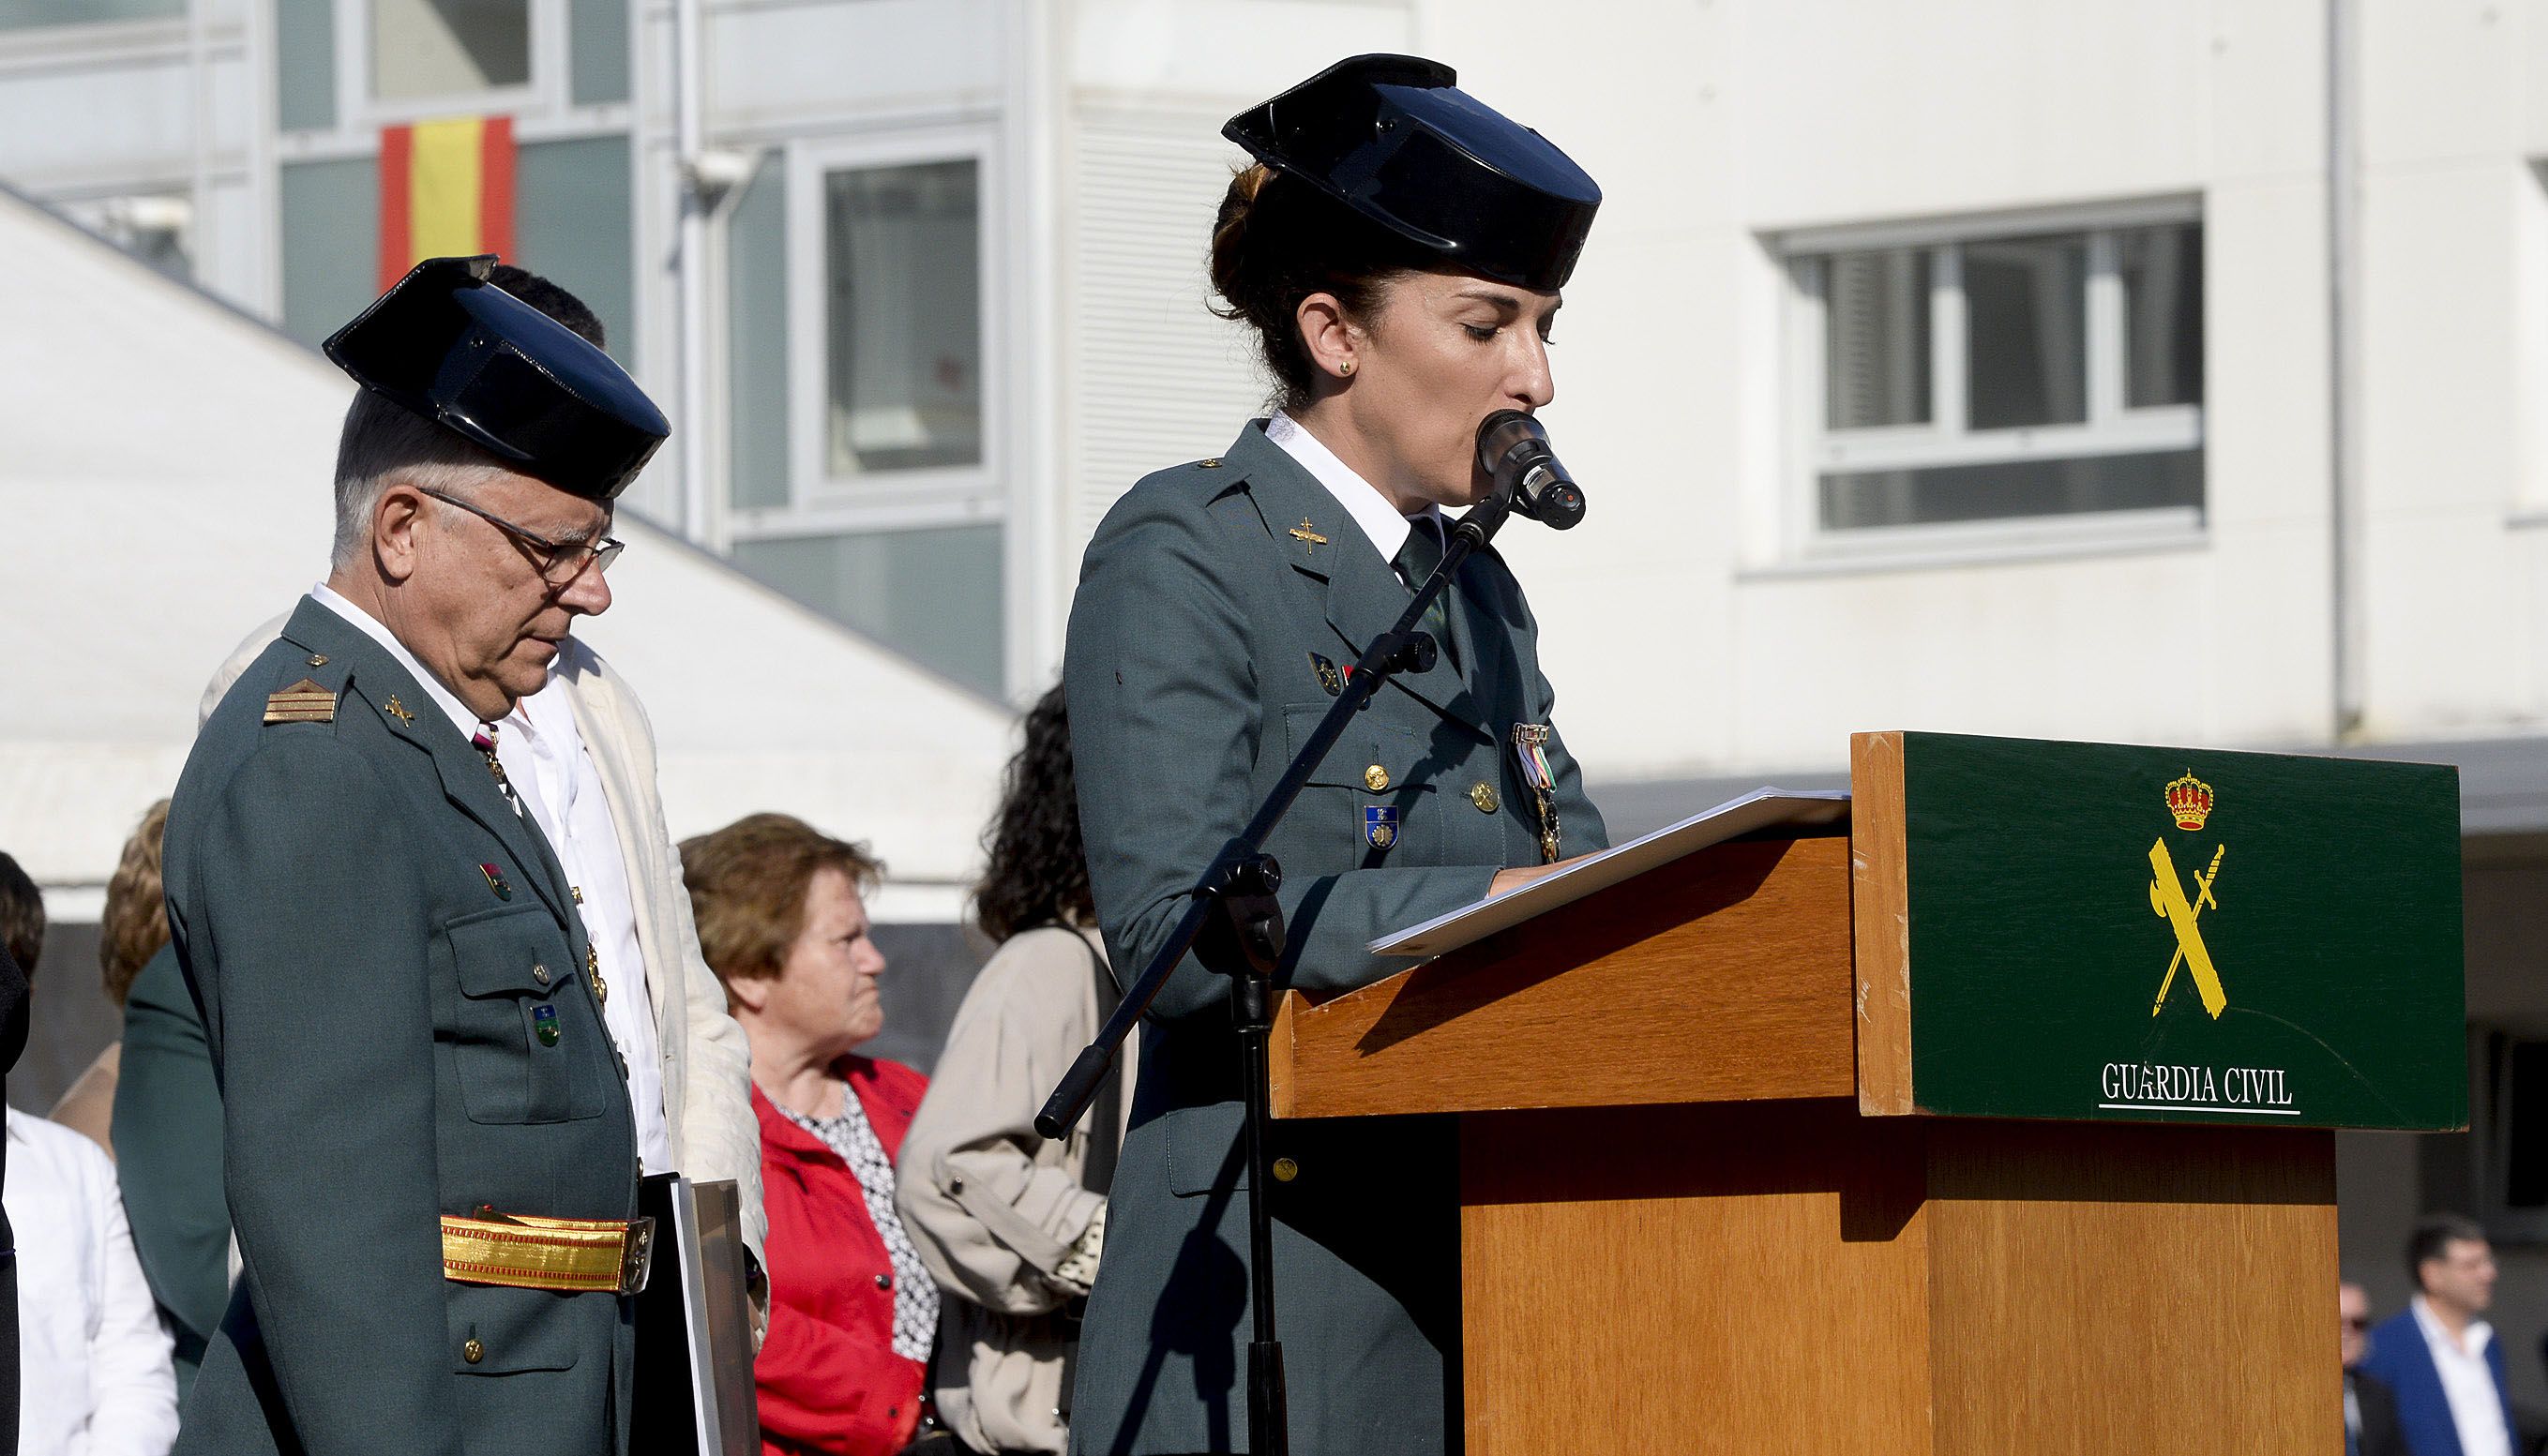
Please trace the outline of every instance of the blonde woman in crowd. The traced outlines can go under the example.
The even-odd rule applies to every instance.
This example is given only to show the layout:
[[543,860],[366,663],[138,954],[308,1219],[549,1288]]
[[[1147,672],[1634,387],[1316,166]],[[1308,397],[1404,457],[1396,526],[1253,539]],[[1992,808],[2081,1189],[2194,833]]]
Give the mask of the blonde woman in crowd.
[[[103,988],[109,1001],[121,1010],[142,967],[170,942],[160,872],[161,844],[169,802],[163,798],[149,806],[126,844],[107,887],[101,922],[99,955]],[[49,1119],[89,1137],[115,1157],[111,1127],[124,1046],[121,1038],[107,1046],[55,1103]],[[174,959],[170,956],[168,970],[175,976]]]

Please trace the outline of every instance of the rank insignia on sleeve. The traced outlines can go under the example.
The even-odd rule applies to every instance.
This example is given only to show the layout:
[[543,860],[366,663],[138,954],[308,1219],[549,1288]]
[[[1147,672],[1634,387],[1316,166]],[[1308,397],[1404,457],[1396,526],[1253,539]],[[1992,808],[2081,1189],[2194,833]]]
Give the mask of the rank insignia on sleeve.
[[537,1003],[530,1009],[535,1037],[543,1046],[552,1046],[558,1045],[561,1035],[555,1006],[547,1003]]
[[1340,695],[1345,679],[1335,663],[1326,657],[1316,653],[1310,653],[1309,658],[1320,684],[1330,696]]
[[305,677],[291,685],[269,694],[263,720],[265,724],[300,722],[332,723],[336,708],[336,693]]
[[1393,805],[1368,805],[1363,807],[1364,837],[1372,849],[1385,852],[1393,847],[1399,835],[1400,811]]
[[509,900],[511,892],[499,864],[491,863],[481,863],[478,866],[491,889],[500,899]]

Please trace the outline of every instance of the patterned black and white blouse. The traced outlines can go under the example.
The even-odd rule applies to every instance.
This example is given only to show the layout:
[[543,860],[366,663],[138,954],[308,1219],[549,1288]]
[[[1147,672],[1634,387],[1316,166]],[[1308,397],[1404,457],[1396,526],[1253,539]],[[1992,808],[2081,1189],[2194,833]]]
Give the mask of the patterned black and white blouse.
[[778,1110],[843,1158],[861,1186],[865,1207],[888,1251],[894,1282],[894,1322],[892,1345],[895,1355],[917,1361],[928,1360],[938,1322],[940,1297],[895,1209],[894,1168],[854,1090],[842,1084],[843,1115],[829,1118],[809,1118],[781,1105]]

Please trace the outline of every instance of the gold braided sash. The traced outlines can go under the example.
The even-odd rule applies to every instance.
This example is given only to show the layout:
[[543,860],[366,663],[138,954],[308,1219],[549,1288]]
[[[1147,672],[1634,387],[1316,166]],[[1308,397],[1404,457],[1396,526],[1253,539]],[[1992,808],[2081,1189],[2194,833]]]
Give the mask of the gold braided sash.
[[647,1282],[654,1226],[653,1219],[586,1221],[500,1214],[482,1207],[482,1217],[443,1216],[440,1221],[443,1266],[446,1279],[460,1282],[569,1292],[638,1293]]

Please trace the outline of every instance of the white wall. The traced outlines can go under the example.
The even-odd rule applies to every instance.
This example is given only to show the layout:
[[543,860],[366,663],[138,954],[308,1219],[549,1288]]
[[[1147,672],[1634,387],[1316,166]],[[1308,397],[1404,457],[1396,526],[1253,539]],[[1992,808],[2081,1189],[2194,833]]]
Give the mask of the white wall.
[[[1478,93],[1541,129],[1602,180],[1606,201],[1558,330],[1560,399],[1547,417],[1594,501],[1586,525],[1563,539],[1519,529],[1505,540],[1539,609],[1574,747],[1607,778],[1838,765],[1851,730],[1894,726],[2125,739],[2285,744],[2322,733],[2327,714],[2326,482],[2319,4],[1862,6],[1827,0],[1582,8],[1551,28],[1535,6],[1461,2],[1428,6],[1424,39]],[[2097,542],[2004,563],[1950,553],[1845,566],[1800,560],[1782,523],[1791,503],[1777,233],[1799,228],[2190,195],[2202,198],[2209,273],[2208,531],[2160,550]]]

